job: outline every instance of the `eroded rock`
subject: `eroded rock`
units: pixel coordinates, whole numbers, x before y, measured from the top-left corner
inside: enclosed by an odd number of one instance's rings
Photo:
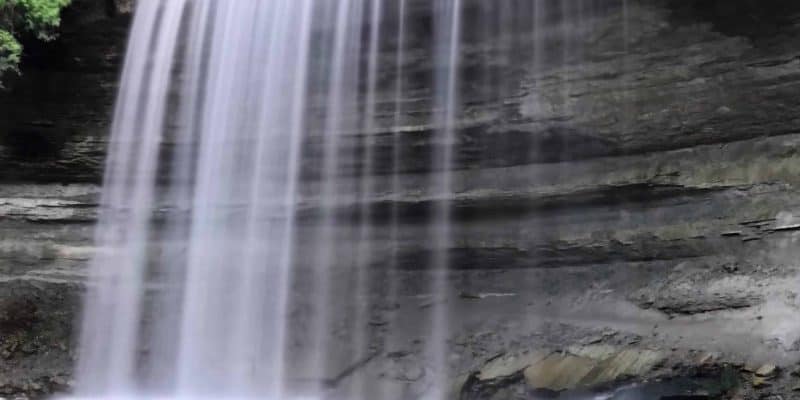
[[[531,351],[533,352],[522,354],[505,354],[497,356],[486,363],[477,374],[477,378],[481,380],[492,380],[496,379],[507,378],[524,370],[529,366],[534,365],[547,357],[551,353],[548,351]]]

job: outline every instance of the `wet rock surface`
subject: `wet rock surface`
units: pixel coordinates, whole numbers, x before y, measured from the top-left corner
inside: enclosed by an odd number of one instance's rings
[[[408,53],[409,85],[401,127],[387,128],[395,110],[380,104],[382,123],[377,132],[352,133],[341,139],[346,151],[361,152],[368,137],[375,143],[375,194],[362,199],[355,176],[362,172],[362,159],[342,167],[336,216],[354,222],[366,201],[377,226],[369,244],[381,250],[394,238],[401,244],[396,274],[374,286],[399,292],[397,304],[382,304],[377,293],[370,328],[375,344],[354,361],[346,327],[335,333],[345,361],[323,379],[335,395],[364,375],[408,399],[423,396],[435,375],[424,359],[425,326],[416,327],[433,302],[446,301],[455,319],[450,345],[454,399],[590,398],[599,394],[617,399],[636,398],[798,398],[800,349],[798,246],[800,227],[800,96],[800,53],[795,42],[800,29],[800,10],[790,2],[756,3],[749,1],[630,1],[626,38],[618,3],[595,17],[596,33],[579,39],[585,51],[563,59],[553,56],[537,70],[496,57],[505,44],[499,37],[486,47],[474,39],[465,45],[465,75],[485,64],[514,81],[505,92],[493,91],[476,78],[458,123],[452,196],[443,199],[433,184],[440,180],[430,159],[438,145],[427,108],[432,99],[422,88],[434,70],[423,50]],[[98,195],[111,112],[130,10],[129,2],[76,0],[64,17],[64,31],[60,40],[33,51],[7,93],[0,97],[0,193],[0,395],[39,397],[68,389],[72,381],[76,318],[85,281],[85,265],[93,253],[92,228],[99,212]],[[428,293],[428,260],[437,250],[426,221],[444,199],[453,203],[453,239],[444,244],[453,265],[448,294]],[[319,136],[308,136],[298,235],[310,238],[318,212]],[[399,134],[400,174],[396,182],[390,177],[395,134]],[[342,229],[335,239],[347,244],[357,240],[352,229]],[[340,255],[343,277],[356,262],[352,254]],[[403,221],[396,238],[389,234],[393,214]],[[311,251],[300,252],[298,264],[308,264]],[[374,266],[385,266],[386,254],[375,255]],[[424,48],[423,34],[409,40]]]
[[[0,279],[0,354],[0,396],[26,396],[37,398],[56,392],[63,392],[71,387],[75,349],[73,326],[81,301],[83,287],[81,283],[58,280],[26,278],[22,279]]]
[[[75,323],[79,315],[85,284],[84,268],[92,253],[93,224],[96,220],[98,183],[104,159],[108,130],[130,13],[124,10],[126,1],[76,0],[62,13],[61,37],[52,42],[24,41],[26,53],[20,76],[3,76],[7,90],[0,92],[0,204],[0,398],[44,398],[56,393],[68,391],[72,384],[77,339]]]

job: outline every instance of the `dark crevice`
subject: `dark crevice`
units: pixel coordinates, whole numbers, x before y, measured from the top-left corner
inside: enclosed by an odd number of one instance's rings
[[[682,23],[706,22],[711,24],[713,30],[728,36],[738,36],[745,37],[751,40],[757,45],[771,38],[787,35],[793,30],[797,29],[800,18],[800,2],[793,0],[707,0],[699,1],[669,0],[667,3],[672,12],[673,22]]]
[[[694,198],[704,198],[714,193],[725,191],[728,187],[706,188],[695,188],[676,185],[660,185],[645,183],[634,184],[601,186],[594,189],[540,197],[516,193],[497,194],[450,200],[452,221],[463,222],[479,220],[516,218],[526,215],[547,215],[562,209],[577,211],[583,209],[605,207],[626,204],[630,207],[635,204],[653,204],[671,200],[682,202]],[[397,217],[406,223],[421,223],[431,220],[441,205],[441,200],[406,201],[397,199],[367,203],[366,206],[374,224],[379,225],[390,223],[393,217]],[[336,218],[341,221],[358,219],[365,207],[364,203],[359,202],[336,208]],[[324,210],[315,207],[302,210],[297,214],[300,221],[316,221]]]

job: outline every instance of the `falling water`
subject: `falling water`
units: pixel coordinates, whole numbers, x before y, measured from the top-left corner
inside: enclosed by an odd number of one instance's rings
[[[436,125],[439,129],[440,152],[433,157],[434,171],[449,171],[453,163],[453,150],[455,139],[455,130],[457,95],[459,44],[461,17],[461,0],[444,0],[436,3],[435,54],[437,69],[435,77],[435,113],[438,118]],[[428,357],[431,361],[435,381],[444,382],[447,378],[447,355],[446,342],[449,326],[448,304],[446,300],[450,297],[448,281],[449,262],[448,243],[451,239],[451,198],[453,185],[451,173],[441,173],[433,184],[436,191],[435,199],[436,205],[432,223],[435,251],[431,264],[432,274],[431,293],[444,299],[434,302],[430,338],[428,345]],[[446,398],[445,385],[436,385],[433,390],[432,399]]]
[[[311,0],[218,2],[213,0],[175,1],[139,0],[119,95],[103,197],[104,211],[97,238],[104,251],[92,263],[94,283],[85,313],[79,374],[81,395],[106,397],[114,395],[251,396],[282,397],[285,350],[285,318],[288,296],[301,137],[306,103],[308,64],[314,7]]]
[[[102,198],[103,210],[96,240],[101,250],[92,262],[90,287],[83,319],[77,395],[82,397],[183,398],[326,398],[334,387],[344,399],[446,398],[454,373],[448,348],[455,329],[453,264],[455,192],[471,185],[458,179],[458,170],[469,167],[459,149],[464,145],[459,123],[467,114],[465,90],[502,116],[505,98],[520,95],[494,67],[525,65],[535,74],[545,68],[545,25],[550,15],[576,10],[552,1],[506,1],[497,9],[470,1],[306,0],[138,0],[114,120]],[[427,382],[424,393],[396,390],[361,376],[342,384],[353,372],[394,347],[423,339],[420,380]],[[465,54],[497,39],[503,60],[480,59],[481,76],[474,82],[464,77]],[[428,206],[423,232],[405,229],[403,207],[418,201]],[[423,270],[424,284],[414,293],[400,282],[401,268]],[[411,308],[410,316],[387,315],[403,298],[422,298],[431,306]],[[419,234],[427,238],[423,257],[407,257],[409,237]],[[431,175],[420,197],[415,173],[422,171]],[[431,133],[423,155],[409,142],[424,141],[420,129]],[[469,36],[468,16],[484,25]],[[563,43],[568,42],[569,27],[562,21]],[[570,49],[565,43],[561,63],[566,64]],[[431,65],[420,67],[421,52]],[[428,75],[411,73],[427,67]]]

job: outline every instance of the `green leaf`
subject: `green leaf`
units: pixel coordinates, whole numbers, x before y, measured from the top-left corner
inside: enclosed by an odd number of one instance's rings
[[[71,0],[0,0],[0,79],[6,71],[18,72],[18,66],[20,62],[23,48],[18,39],[18,34],[23,31],[28,31],[34,34],[41,40],[51,40],[55,38],[57,30],[60,24],[60,14],[62,9],[70,4]]]
[[[6,0],[13,1],[15,6],[22,14],[27,29],[35,33],[41,40],[50,40],[54,38],[52,31],[60,25],[60,15],[61,9],[69,5],[71,0]]]
[[[0,29],[0,75],[7,71],[17,71],[17,67],[20,61],[22,50],[22,46],[14,37],[10,32]]]

